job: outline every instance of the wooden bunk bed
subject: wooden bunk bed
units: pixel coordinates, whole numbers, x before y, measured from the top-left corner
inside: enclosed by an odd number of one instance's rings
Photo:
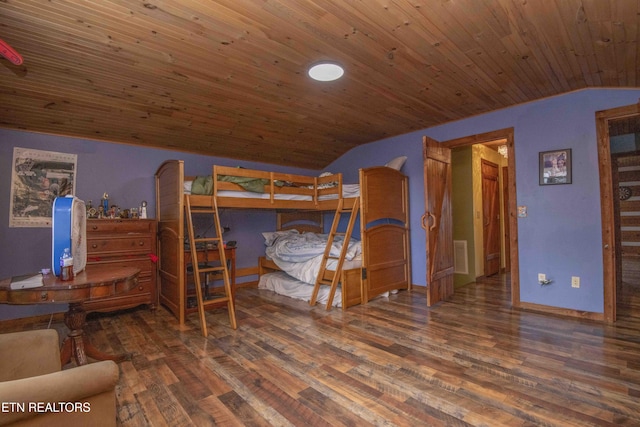
[[[213,165],[211,194],[185,194],[185,183],[193,182],[196,177],[184,176],[184,162],[180,160],[170,160],[163,163],[156,172],[156,212],[158,223],[158,241],[160,285],[160,300],[183,324],[188,311],[184,264],[185,218],[185,196],[192,206],[209,207],[216,203],[218,208],[262,209],[310,211],[335,211],[340,205],[344,209],[359,203],[360,229],[362,243],[361,288],[361,300],[364,304],[376,296],[391,290],[409,289],[411,284],[410,269],[407,177],[400,172],[387,167],[373,167],[359,170],[359,184],[344,185],[341,174],[315,177]],[[247,190],[244,180],[260,183],[264,191],[260,193]],[[348,192],[357,187],[356,196]],[[230,183],[228,177],[237,178]]]
[[[282,272],[281,268],[271,259],[263,255],[259,260],[259,288],[269,289],[284,295],[291,296],[291,288],[296,289],[295,298],[311,301],[312,293],[311,289],[313,285],[300,282],[296,279],[283,273],[284,275],[269,277],[271,273]],[[358,264],[354,269],[347,264],[340,269],[339,276],[340,289],[339,296],[334,302],[332,294],[326,299],[327,307],[331,305],[341,306],[342,310],[362,303],[362,268],[361,260],[351,263]],[[289,211],[277,213],[277,231],[285,231],[294,230],[298,233],[316,233],[321,234],[325,232],[323,211]],[[326,282],[332,281],[335,270],[326,269],[322,271]],[[287,291],[281,292],[277,289],[278,283],[282,280],[278,277],[283,277],[281,288],[287,288]],[[304,291],[297,291],[303,287],[308,289]]]

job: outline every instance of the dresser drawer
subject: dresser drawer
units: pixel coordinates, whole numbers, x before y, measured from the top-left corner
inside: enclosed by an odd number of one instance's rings
[[[123,255],[133,253],[149,253],[156,250],[152,237],[148,235],[138,235],[110,236],[109,238],[99,237],[95,237],[90,235],[87,239],[87,249],[88,257],[97,254],[114,254]]]
[[[119,309],[134,307],[142,304],[146,304],[153,306],[157,305],[155,287],[155,283],[148,280],[139,280],[136,286],[126,293],[119,294],[114,297],[99,299],[87,302],[82,305],[87,312],[102,311],[112,311],[116,307]]]
[[[132,220],[98,219],[89,219],[86,226],[88,234],[99,233],[115,233],[119,234],[134,233],[155,233],[155,220]]]
[[[156,267],[156,263],[153,262],[150,257],[145,256],[139,257],[138,256],[125,259],[109,257],[97,257],[87,256],[87,264],[107,266],[116,268],[119,267],[123,267],[136,268],[140,270],[139,277],[138,275],[139,280],[144,280],[156,275],[157,271]]]

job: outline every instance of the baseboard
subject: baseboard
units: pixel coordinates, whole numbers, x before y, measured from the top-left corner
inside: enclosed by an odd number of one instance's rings
[[[43,324],[47,324],[50,322],[60,322],[64,321],[65,312],[58,312],[60,313],[45,314],[34,316],[14,319],[0,320],[0,331],[4,332],[26,330],[30,325]]]
[[[576,310],[537,304],[520,302],[517,308],[525,310],[538,312],[546,314],[551,314],[568,317],[572,317],[603,322],[604,320],[604,314],[600,313]]]
[[[257,265],[253,267],[242,268],[236,269],[236,288],[257,287],[258,283],[258,280],[254,280],[238,283],[238,279],[242,277],[255,276],[259,275],[259,269]]]
[[[258,275],[259,271],[258,266],[253,266],[255,267],[237,268],[236,271],[236,278],[241,277],[247,276]]]
[[[258,285],[258,281],[247,281],[249,282],[237,283],[236,283],[235,287],[238,288],[256,288]]]

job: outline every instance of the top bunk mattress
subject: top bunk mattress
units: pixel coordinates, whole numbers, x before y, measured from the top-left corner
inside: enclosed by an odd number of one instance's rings
[[[241,191],[221,190],[216,193],[218,197],[240,198],[249,199],[258,199],[269,200],[271,196],[270,193],[246,191]],[[313,196],[307,195],[282,193],[274,194],[274,198],[278,200],[307,201],[311,201]],[[360,196],[360,188],[359,184],[344,184],[342,187],[342,192],[343,198],[355,198]],[[193,181],[189,180],[190,181],[184,181],[184,194],[192,194]],[[320,195],[318,200],[331,200],[337,198],[337,194]]]

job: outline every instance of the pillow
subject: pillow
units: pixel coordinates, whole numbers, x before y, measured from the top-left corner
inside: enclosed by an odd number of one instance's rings
[[[193,182],[194,181],[184,181],[183,186],[183,190],[185,194],[191,194],[191,190]]]
[[[389,167],[399,171],[401,170],[403,166],[407,159],[407,156],[400,156],[393,159],[386,164],[384,166]]]
[[[276,241],[279,237],[291,234],[299,234],[297,230],[293,229],[289,230],[280,231],[272,232],[263,232],[262,234],[265,240],[265,245],[268,246],[272,246]]]
[[[191,194],[198,195],[208,195],[212,194],[213,183],[212,176],[197,176],[193,182],[191,188]]]

